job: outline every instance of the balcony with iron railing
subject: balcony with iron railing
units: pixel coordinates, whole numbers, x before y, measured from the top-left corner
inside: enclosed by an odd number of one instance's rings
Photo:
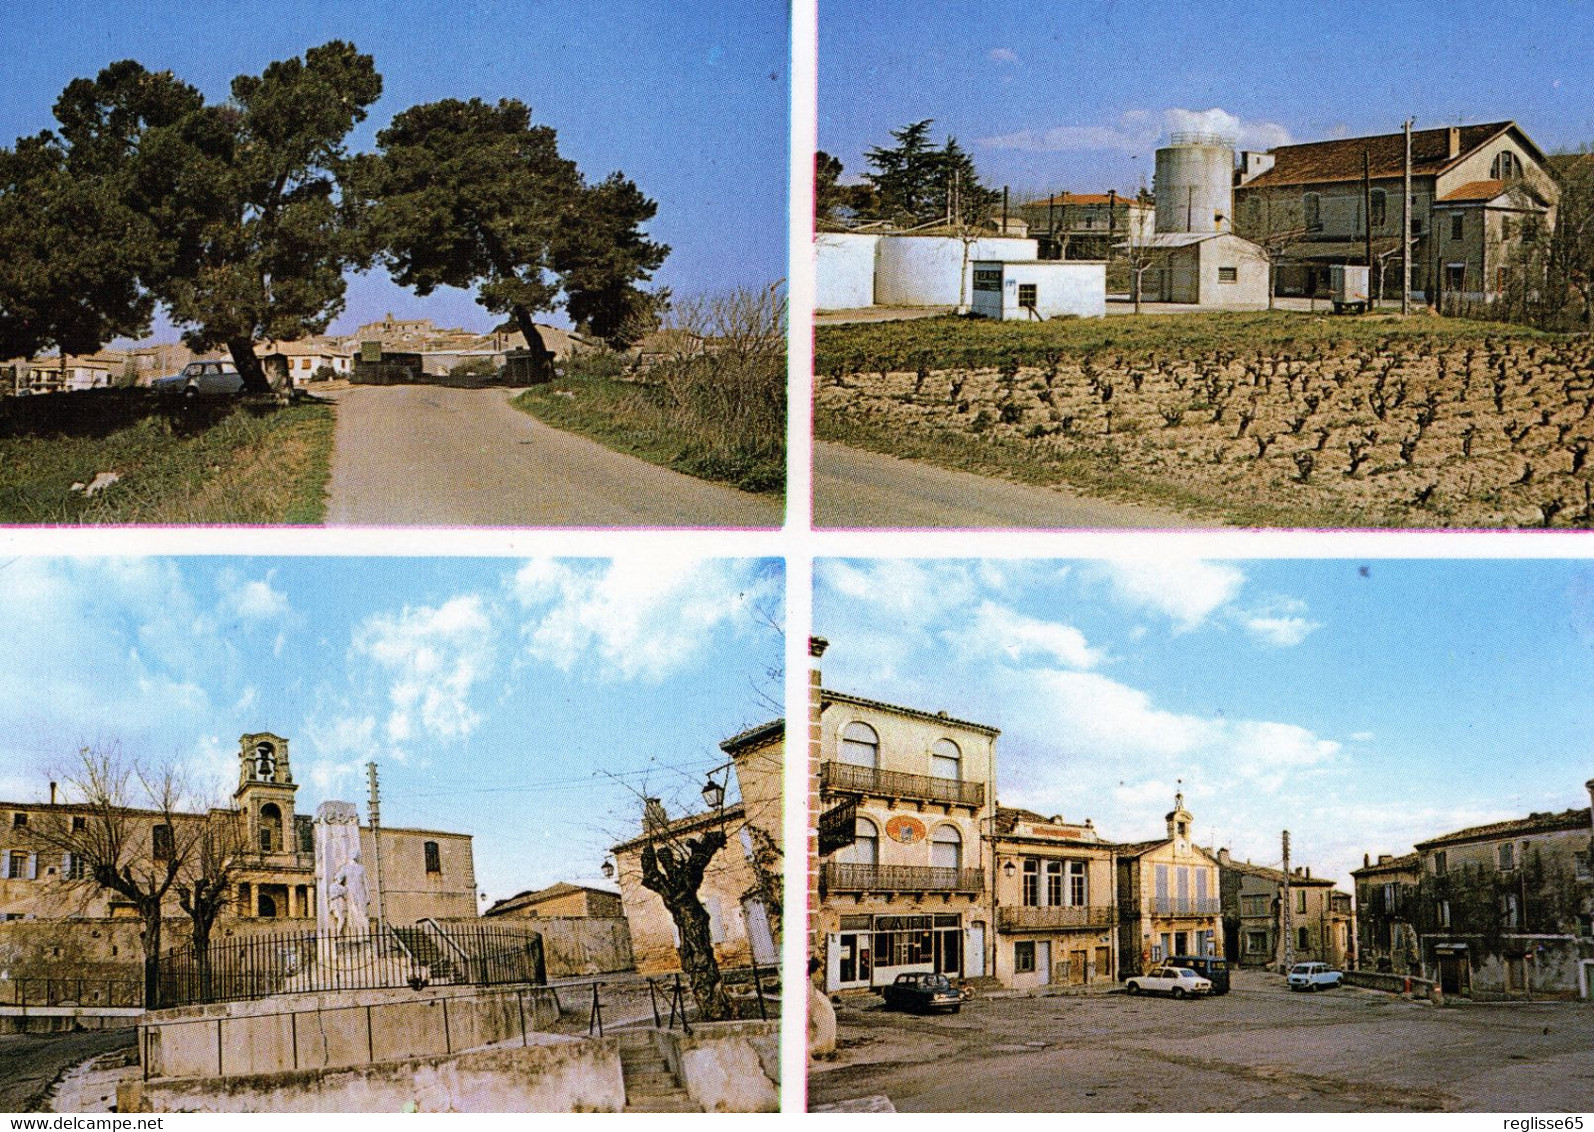
[[[998,929],[1002,931],[1032,931],[1056,929],[1095,929],[1112,927],[1116,921],[1115,908],[1109,905],[1048,906],[1020,906],[1009,905],[998,908]]]
[[[821,788],[832,793],[849,793],[877,797],[889,800],[910,800],[950,806],[964,806],[978,810],[985,802],[984,783],[894,771],[837,762],[826,762],[821,765]]]
[[[984,890],[984,874],[982,869],[947,868],[943,867],[859,864],[840,862],[825,862],[821,869],[820,883],[822,892],[955,893],[978,894]]]
[[[1158,896],[1146,901],[1147,912],[1152,915],[1168,918],[1217,916],[1221,914],[1221,900],[1216,897],[1184,897]]]

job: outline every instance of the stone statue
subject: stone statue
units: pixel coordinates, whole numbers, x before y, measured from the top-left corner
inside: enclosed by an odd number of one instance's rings
[[[315,823],[315,847],[317,890],[317,927],[319,932],[330,937],[365,934],[370,928],[370,892],[361,858],[358,810],[353,803],[329,801],[317,807]]]
[[[333,884],[339,891],[339,895],[344,907],[342,914],[334,912],[338,935],[359,935],[367,933],[370,927],[369,905],[369,893],[359,850],[357,849],[334,877]]]

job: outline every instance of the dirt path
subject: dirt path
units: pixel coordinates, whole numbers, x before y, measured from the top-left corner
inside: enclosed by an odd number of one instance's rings
[[[508,404],[511,394],[501,389],[470,390],[431,386],[352,386],[330,393],[338,408],[327,517],[328,525],[465,526],[640,526],[769,527],[782,523],[782,505],[777,499],[749,494],[664,469],[545,425]]]
[[[814,447],[814,526],[832,528],[1142,528],[1189,528],[1199,525],[1174,513],[1070,495],[1056,489],[1024,485],[877,454],[836,444],[816,441]]]
[[[0,1035],[0,1111],[13,1113],[42,1111],[41,1106],[52,1084],[70,1067],[109,1050],[131,1046],[136,1042],[137,1030],[106,1030],[44,1035]]]

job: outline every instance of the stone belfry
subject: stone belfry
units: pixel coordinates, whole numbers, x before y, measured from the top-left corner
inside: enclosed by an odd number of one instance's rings
[[[246,822],[249,849],[263,853],[293,852],[295,847],[294,797],[297,787],[292,778],[287,739],[268,733],[241,735],[239,754],[239,785],[234,795],[236,807]]]
[[[1176,853],[1183,853],[1188,851],[1191,843],[1193,820],[1192,816],[1185,808],[1183,795],[1181,791],[1176,793],[1174,809],[1165,815],[1168,838],[1174,842]]]

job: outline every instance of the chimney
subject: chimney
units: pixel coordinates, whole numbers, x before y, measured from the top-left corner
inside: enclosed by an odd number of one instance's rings
[[[1594,823],[1594,778],[1585,783],[1586,790],[1590,793],[1591,805],[1590,811],[1591,817],[1591,823]]]
[[[57,804],[57,782],[51,781],[49,785],[50,791],[50,804],[53,806]],[[1594,783],[1590,783],[1591,788],[1594,788]]]
[[[1311,877],[1311,871],[1310,866],[1305,866],[1305,878],[1309,880]]]
[[[1459,156],[1461,151],[1461,127],[1451,125],[1448,129],[1448,157],[1453,159]]]
[[[1370,867],[1371,863],[1370,855],[1368,853],[1364,853],[1364,860],[1363,867],[1364,869]]]
[[[666,812],[659,798],[646,798],[644,805],[643,825],[644,833],[650,834],[662,831],[668,823]]]
[[[1378,858],[1378,864],[1382,865],[1390,863],[1393,859],[1392,855],[1386,854],[1380,854]]]
[[[1220,865],[1226,866],[1230,865],[1232,860],[1230,850],[1226,848],[1219,848],[1217,855]]]

